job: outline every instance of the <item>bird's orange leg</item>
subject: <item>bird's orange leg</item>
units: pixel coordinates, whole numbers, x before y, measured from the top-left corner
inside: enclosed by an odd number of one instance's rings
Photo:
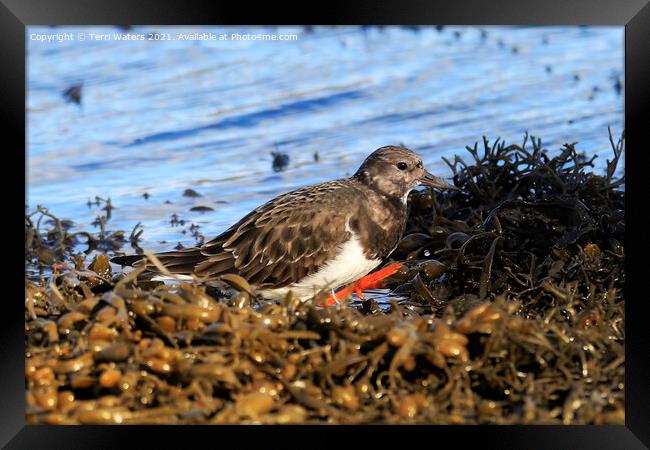
[[[343,288],[328,297],[326,304],[327,306],[331,306],[355,292],[359,298],[363,298],[363,291],[366,290],[384,287],[386,283],[385,279],[397,272],[404,264],[396,261],[377,271],[369,274],[361,278],[351,285]]]

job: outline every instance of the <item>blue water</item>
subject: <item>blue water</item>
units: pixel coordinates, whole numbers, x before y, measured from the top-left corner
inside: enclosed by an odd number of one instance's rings
[[[207,238],[216,235],[253,208],[279,194],[301,186],[350,175],[371,151],[386,144],[402,143],[422,154],[428,170],[442,176],[451,175],[441,156],[463,155],[465,146],[481,140],[482,135],[520,143],[524,132],[540,137],[548,150],[558,150],[564,142],[578,142],[578,149],[598,156],[598,171],[611,156],[607,127],[618,137],[623,129],[623,96],[614,88],[615,78],[623,82],[623,27],[445,27],[441,32],[430,26],[416,31],[401,28],[317,27],[311,30],[298,27],[135,27],[130,34],[187,32],[297,34],[296,41],[92,41],[41,42],[29,39],[32,33],[124,33],[115,27],[28,27],[28,128],[27,189],[29,209],[41,204],[59,217],[72,219],[79,228],[97,231],[91,224],[100,209],[85,204],[90,197],[110,197],[116,207],[108,228],[129,230],[139,221],[144,225],[143,247],[159,250],[195,243],[195,238],[169,223],[172,214],[200,226]],[[74,83],[83,83],[81,105],[66,102],[61,93]],[[271,151],[281,151],[291,157],[286,171],[273,171]],[[204,195],[196,199],[181,196],[188,187]],[[188,211],[194,206],[209,206],[215,210],[204,213]]]

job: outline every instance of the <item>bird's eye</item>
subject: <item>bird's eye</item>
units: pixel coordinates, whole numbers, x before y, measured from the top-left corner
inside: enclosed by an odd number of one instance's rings
[[[400,162],[396,165],[398,169],[402,170],[406,170],[408,166],[407,165],[405,162]]]

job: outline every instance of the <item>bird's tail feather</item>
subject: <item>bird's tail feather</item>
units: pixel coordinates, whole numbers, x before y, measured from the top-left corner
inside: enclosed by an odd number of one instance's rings
[[[193,273],[194,267],[200,261],[201,257],[200,249],[196,248],[191,248],[180,251],[173,251],[154,254],[162,264],[172,273],[187,274]],[[137,267],[142,265],[146,259],[145,255],[129,255],[125,256],[112,257],[111,262],[124,266],[132,266]],[[156,273],[159,272],[155,265],[149,262],[147,265],[147,271]]]
[[[143,255],[126,255],[124,256],[120,256],[111,258],[110,262],[124,266],[131,266],[135,264],[137,262],[144,259],[146,257]]]

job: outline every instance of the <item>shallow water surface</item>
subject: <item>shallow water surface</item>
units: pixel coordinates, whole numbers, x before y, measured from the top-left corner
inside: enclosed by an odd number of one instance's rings
[[[464,147],[480,140],[482,135],[520,144],[524,132],[541,137],[545,147],[556,152],[564,142],[579,142],[577,149],[597,155],[598,171],[612,155],[606,128],[610,125],[615,138],[623,131],[623,28],[599,27],[428,27],[413,30],[396,27],[282,27],[136,27],[127,33],[212,31],[233,32],[296,33],[297,41],[77,41],[45,43],[28,39],[28,187],[28,208],[41,204],[59,217],[72,219],[81,229],[96,230],[91,224],[100,210],[86,202],[96,196],[110,197],[115,208],[108,228],[130,230],[140,221],[144,227],[142,246],[158,251],[196,243],[187,227],[196,223],[207,238],[216,235],[253,208],[279,194],[301,186],[351,175],[370,151],[387,144],[402,143],[422,154],[428,170],[444,177],[451,173],[440,157],[466,153]],[[79,32],[124,33],[115,27],[29,27],[28,33]],[[61,93],[75,83],[83,83],[81,104],[67,103]],[[284,171],[273,171],[271,152],[287,153],[290,162]],[[182,196],[187,188],[195,189],[202,197]],[[170,226],[173,213],[187,224]],[[189,211],[196,206],[210,207],[208,212]]]

